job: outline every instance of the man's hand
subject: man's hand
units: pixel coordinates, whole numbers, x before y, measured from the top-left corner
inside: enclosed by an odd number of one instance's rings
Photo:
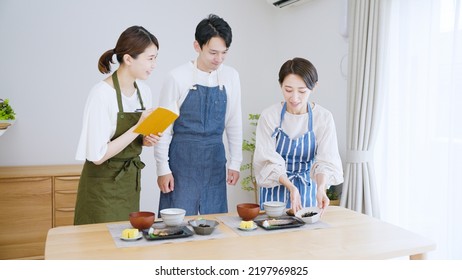
[[[172,174],[173,173],[170,173],[162,176],[158,176],[157,182],[160,189],[162,193],[168,193],[174,190],[174,178]]]
[[[239,172],[234,170],[228,169],[227,183],[230,185],[235,185],[237,182],[239,178],[240,174]]]

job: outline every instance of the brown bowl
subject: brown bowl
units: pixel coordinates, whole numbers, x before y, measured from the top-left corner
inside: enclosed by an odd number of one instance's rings
[[[151,212],[143,211],[139,211],[141,212],[133,212],[129,214],[129,219],[130,223],[133,227],[134,228],[141,230],[150,228],[154,222],[155,218],[155,213]]]
[[[237,211],[239,216],[245,221],[250,221],[257,217],[260,211],[260,207],[259,204],[251,203],[242,203],[237,205]]]

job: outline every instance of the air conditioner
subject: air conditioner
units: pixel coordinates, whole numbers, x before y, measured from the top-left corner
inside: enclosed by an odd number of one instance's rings
[[[292,6],[296,6],[306,2],[310,0],[267,0],[267,2],[273,6],[278,8],[282,8]]]

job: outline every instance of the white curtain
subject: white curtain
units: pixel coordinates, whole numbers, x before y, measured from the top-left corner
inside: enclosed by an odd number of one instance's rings
[[[430,259],[462,259],[462,12],[462,0],[385,0],[391,3],[389,17],[385,19],[388,29],[388,38],[386,44],[385,63],[380,75],[384,82],[380,92],[384,99],[383,114],[380,122],[375,157],[382,219],[432,239],[437,243],[437,249],[429,254]]]
[[[380,103],[380,99],[377,93],[378,89],[377,68],[380,64],[380,48],[382,37],[379,18],[382,12],[379,0],[349,0],[349,32],[350,36],[349,45],[348,108],[348,113],[347,132],[348,130],[345,178],[342,190],[341,206],[379,218],[379,209],[375,173],[372,158],[375,141]]]

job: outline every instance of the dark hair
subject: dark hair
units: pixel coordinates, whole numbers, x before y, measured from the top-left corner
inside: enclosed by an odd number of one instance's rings
[[[279,73],[279,82],[281,86],[286,76],[293,74],[297,75],[301,77],[305,83],[308,89],[312,90],[315,86],[318,81],[318,76],[317,71],[313,64],[309,61],[303,58],[296,58],[286,61],[281,67]]]
[[[142,53],[153,43],[159,49],[159,44],[156,37],[141,26],[133,26],[126,29],[120,36],[118,40],[115,48],[107,51],[99,58],[98,68],[101,73],[106,74],[111,72],[111,68],[110,64],[115,62],[111,59],[115,53],[117,61],[121,64],[123,63],[123,56],[127,54],[136,59],[138,55]]]
[[[195,33],[195,39],[199,44],[201,48],[210,41],[211,38],[216,37],[221,37],[225,42],[227,48],[229,48],[231,44],[232,40],[232,32],[231,28],[225,20],[211,13],[207,18],[204,19],[197,25]]]

